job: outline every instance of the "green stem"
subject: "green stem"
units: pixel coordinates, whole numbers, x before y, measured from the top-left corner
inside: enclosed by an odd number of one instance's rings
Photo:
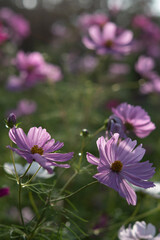
[[[32,164],[31,162],[28,167],[21,177],[21,178],[25,177],[30,168]]]
[[[78,168],[78,172],[80,170],[83,156],[83,153],[85,145],[85,137],[83,137],[81,146],[81,150],[79,159]]]
[[[76,170],[75,173],[71,176],[63,187],[60,192],[61,195],[67,187],[73,179],[77,176],[78,172]]]
[[[13,164],[16,178],[17,183],[19,184],[19,178],[16,168],[14,159],[13,155],[13,151],[11,150],[10,149],[11,153],[11,157]],[[12,141],[10,141],[10,144],[12,148]]]
[[[19,209],[21,220],[22,223],[24,228],[25,228],[24,220],[23,217],[22,213],[21,200],[21,191],[22,187],[21,182],[21,178],[19,178],[19,192],[18,190],[19,194],[18,193],[19,197]]]
[[[105,130],[105,126],[103,124],[103,126],[99,128],[96,132],[91,135],[90,138],[93,138],[94,137],[99,133],[104,130]]]
[[[41,166],[40,166],[33,176],[25,183],[24,182],[23,187],[27,186],[32,180],[36,175],[41,168]]]
[[[31,191],[29,191],[29,197],[30,201],[35,213],[36,213],[36,214],[39,219],[40,216],[36,205]]]
[[[29,235],[28,240],[34,239],[33,238],[34,236],[36,231],[38,228],[41,222],[42,221],[45,214],[46,208],[47,210],[47,206],[50,202],[51,191],[46,201],[45,206],[36,224],[31,234]]]
[[[55,202],[59,201],[64,200],[71,197],[79,192],[84,189],[96,183],[98,183],[98,181],[93,181],[95,182],[92,182],[84,186],[72,193],[66,196],[56,199],[51,200],[51,202]]]

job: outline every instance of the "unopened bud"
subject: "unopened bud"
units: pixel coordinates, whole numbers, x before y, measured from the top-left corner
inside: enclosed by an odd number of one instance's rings
[[[83,129],[80,134],[80,136],[86,137],[90,134],[89,133],[87,129]]]
[[[13,128],[16,124],[17,120],[16,122],[16,115],[14,113],[10,113],[10,114],[5,122],[6,122],[6,126],[9,128]]]

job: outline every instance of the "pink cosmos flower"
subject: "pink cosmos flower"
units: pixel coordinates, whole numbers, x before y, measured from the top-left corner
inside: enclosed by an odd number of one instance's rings
[[[14,42],[19,42],[25,38],[29,36],[30,32],[30,27],[29,23],[24,17],[19,14],[14,13],[11,9],[7,8],[2,8],[0,11],[0,18],[2,22],[6,25],[6,28],[8,28],[9,35],[11,40],[16,41]]]
[[[108,141],[102,135],[97,141],[97,146],[99,151],[100,157],[98,158],[91,154],[87,152],[87,158],[88,162],[92,164],[97,166],[98,173],[93,176],[95,178],[100,182],[105,185],[112,188],[118,192],[120,196],[126,199],[129,204],[136,205],[136,201],[137,201],[135,192],[129,183],[144,188],[149,188],[154,186],[153,182],[146,181],[154,175],[155,169],[149,161],[144,162],[140,162],[145,153],[145,149],[143,149],[141,144],[135,148],[137,141],[132,141],[129,137],[122,141],[120,141],[119,134],[115,133]]]
[[[94,13],[92,14],[84,14],[80,15],[78,20],[78,24],[83,31],[88,29],[90,27],[94,25],[102,26],[108,22],[108,16],[107,18],[106,14],[102,13]]]
[[[17,118],[25,115],[29,115],[33,113],[37,110],[37,105],[35,101],[26,99],[22,99],[17,103],[17,107],[15,109],[11,109],[8,113],[7,115],[10,115],[8,114],[13,112],[16,116]]]
[[[131,48],[131,42],[133,37],[133,33],[129,30],[119,31],[118,27],[114,23],[110,22],[107,22],[101,29],[100,27],[95,25],[90,27],[88,31],[89,33],[89,37],[84,37],[83,40],[84,45],[88,48],[94,50],[96,50],[97,54],[104,55],[108,53],[126,54],[130,52]]]
[[[27,53],[23,53],[25,52],[21,51],[17,53],[16,57],[13,61],[13,63],[16,67],[19,70],[20,74],[19,76],[10,76],[9,80],[8,81],[7,88],[11,90],[21,90],[32,87],[38,82],[43,82],[47,80],[48,80],[53,83],[54,82],[60,81],[62,78],[62,73],[60,67],[57,66],[52,64],[46,63],[41,53],[37,52]]]
[[[0,188],[0,197],[2,197],[8,195],[9,195],[10,192],[8,191],[11,190],[7,187],[3,188]]]
[[[128,64],[120,63],[112,63],[109,67],[109,73],[113,75],[124,75],[129,73],[130,69],[129,65]]]
[[[148,73],[149,75],[152,71],[155,65],[155,62],[153,58],[145,56],[144,57],[143,55],[139,57],[137,62],[135,66],[135,70],[141,75],[144,76],[148,76]]]
[[[146,111],[139,106],[135,106],[125,103],[123,103],[121,104],[115,108],[112,108],[112,112],[121,119],[125,126],[127,132],[129,131],[133,131],[137,137],[138,136],[139,138],[143,138],[149,135],[155,128],[155,124],[151,122],[151,121],[150,117]]]
[[[47,129],[42,129],[42,127],[36,128],[38,127],[32,127],[29,131],[27,135],[24,133],[23,129],[19,128],[14,128],[10,129],[9,134],[10,139],[18,146],[18,149],[10,146],[6,146],[10,149],[15,152],[26,160],[27,160],[28,163],[32,163],[34,161],[38,162],[38,163],[50,173],[53,173],[53,168],[52,170],[51,166],[68,168],[71,166],[68,164],[58,164],[61,162],[65,162],[69,160],[73,157],[73,152],[67,153],[52,153],[63,147],[64,144],[60,142],[55,142],[55,140],[51,138],[50,134],[45,130]]]
[[[159,234],[156,236],[155,237],[156,231],[156,230],[155,226],[150,223],[148,224],[145,223],[147,222],[141,221],[142,222],[136,221],[132,228],[130,224],[129,227],[125,229],[123,225],[121,228],[118,234],[119,240],[139,240],[143,239],[150,240],[160,240],[160,234]]]

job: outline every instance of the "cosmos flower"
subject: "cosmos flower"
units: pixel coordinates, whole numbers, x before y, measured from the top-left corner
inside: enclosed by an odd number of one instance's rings
[[[5,30],[0,21],[0,45],[8,39],[8,34]]]
[[[153,69],[155,65],[154,59],[150,57],[144,56],[143,55],[139,57],[137,62],[135,66],[135,70],[141,75],[143,76],[147,76]]]
[[[151,122],[151,121],[150,117],[146,111],[139,106],[133,106],[129,104],[125,103],[123,103],[121,104],[115,108],[112,108],[112,112],[118,117],[121,119],[125,126],[127,132],[133,131],[137,137],[138,136],[139,138],[143,138],[149,135],[155,128],[155,124]]]
[[[17,42],[19,43],[20,41],[29,36],[30,32],[30,27],[29,23],[23,16],[12,11],[11,9],[4,7],[5,8],[1,8],[0,13],[0,19],[6,27],[8,29],[9,37],[12,41]]]
[[[32,87],[39,82],[50,81],[51,83],[59,81],[62,79],[62,73],[60,67],[57,66],[46,62],[45,61],[42,54],[38,52],[26,53],[22,52],[24,51],[19,51],[16,56],[16,57],[13,61],[13,63],[19,72],[19,76],[10,76],[8,81],[7,88],[10,90],[24,90],[28,88]]]
[[[136,205],[137,198],[134,190],[130,185],[130,183],[137,186],[144,188],[149,188],[154,186],[153,182],[146,181],[152,177],[156,169],[152,167],[152,163],[149,163],[149,161],[141,162],[140,161],[143,157],[145,153],[145,149],[142,148],[142,145],[135,147],[137,143],[136,141],[137,140],[133,141],[129,138],[124,139],[126,140],[120,141],[119,134],[115,133],[108,141],[102,135],[97,141],[97,146],[99,151],[100,157],[98,158],[94,156],[90,153],[87,153],[87,158],[88,162],[92,164],[97,166],[98,173],[93,176],[95,178],[100,182],[105,185],[112,188],[118,192],[120,196],[126,199],[128,203],[132,205]]]
[[[102,13],[96,13],[90,14],[86,13],[88,14],[83,14],[79,16],[78,20],[78,24],[83,31],[88,29],[90,27],[94,25],[102,26],[108,22],[108,16],[107,18],[106,14]]]
[[[0,197],[4,197],[3,196],[9,195],[9,188],[7,187],[3,188],[0,188]]]
[[[96,50],[97,54],[104,55],[109,53],[114,54],[126,54],[130,52],[131,48],[131,42],[133,37],[133,33],[129,30],[125,30],[121,31],[118,28],[114,23],[110,22],[107,22],[101,29],[100,27],[95,25],[90,27],[88,30],[89,34],[89,37],[84,37],[83,40],[84,45],[88,48],[94,50]]]
[[[42,127],[36,128],[38,127],[32,127],[29,131],[27,135],[24,133],[23,129],[19,128],[14,128],[10,129],[9,134],[10,139],[18,146],[18,149],[10,146],[6,146],[10,149],[15,152],[22,157],[29,163],[33,163],[31,162],[35,161],[38,163],[45,169],[50,173],[54,173],[53,172],[52,166],[59,167],[69,168],[71,166],[68,164],[58,164],[61,162],[65,162],[69,160],[73,157],[73,152],[67,153],[52,153],[63,147],[64,144],[60,142],[55,142],[55,140],[51,138],[50,134],[45,130],[47,129],[42,129]]]
[[[143,239],[150,240],[160,240],[160,234],[159,234],[156,236],[155,237],[156,232],[155,225],[154,227],[151,223],[147,224],[145,223],[147,222],[141,221],[142,222],[136,221],[132,228],[130,224],[129,227],[125,229],[124,226],[121,227],[118,234],[119,240],[139,240]]]

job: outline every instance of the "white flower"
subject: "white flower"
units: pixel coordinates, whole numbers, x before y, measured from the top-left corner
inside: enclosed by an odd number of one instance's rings
[[[36,175],[36,177],[41,178],[42,178],[46,179],[54,176],[55,174],[56,173],[50,174],[49,174],[47,170],[42,168],[41,168]],[[11,175],[14,175],[15,173],[13,164],[9,163],[5,163],[3,167],[4,167],[5,172]],[[27,169],[29,165],[29,163],[28,163],[24,166],[23,166],[20,164],[17,163],[15,164],[18,175],[22,175]],[[33,162],[31,166],[26,175],[34,175],[40,166],[39,165],[37,162]]]
[[[150,188],[146,189],[135,186],[133,186],[134,190],[136,191],[140,191],[144,193],[148,194],[155,198],[160,198],[160,182],[154,182],[155,186],[152,188]]]
[[[137,221],[133,226],[132,228],[131,228],[130,224],[129,227],[125,229],[124,226],[121,227],[119,231],[118,236],[120,240],[139,240],[143,239],[150,240],[160,240],[160,234],[159,234],[155,237],[156,232],[155,225],[154,227],[151,223],[147,224],[143,221],[141,222]]]

